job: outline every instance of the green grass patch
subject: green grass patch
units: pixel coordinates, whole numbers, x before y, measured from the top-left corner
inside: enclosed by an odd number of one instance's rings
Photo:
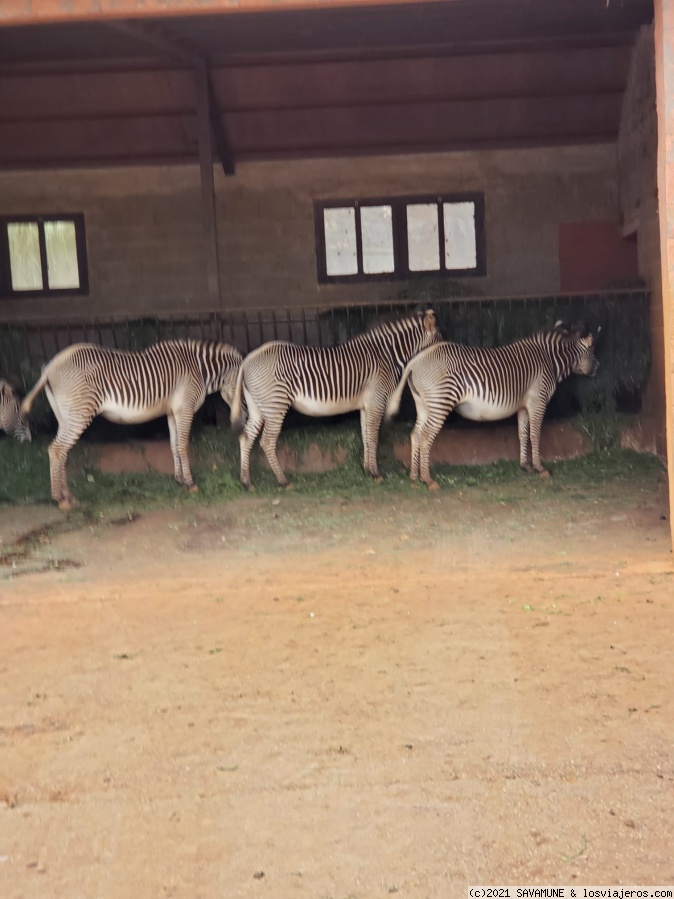
[[[226,501],[246,495],[238,482],[239,452],[237,437],[227,428],[202,428],[193,435],[195,458],[193,473],[201,491],[193,496],[175,484],[170,474],[103,474],[94,465],[95,445],[83,439],[70,454],[69,479],[73,493],[87,508],[121,506],[128,510],[160,506],[195,505]],[[548,481],[521,472],[515,461],[476,466],[433,465],[433,474],[445,491],[475,490],[476,499],[514,503],[561,491],[573,499],[619,490],[654,489],[665,470],[655,457],[618,449],[608,449],[573,460],[549,464],[554,477]],[[379,486],[363,473],[361,457],[362,450],[359,426],[356,421],[330,426],[293,427],[282,433],[282,440],[299,460],[313,443],[325,454],[346,450],[346,461],[333,470],[318,474],[287,472],[298,494],[321,497],[357,497],[399,493],[427,495],[426,488],[410,484],[405,467],[394,458],[393,445],[409,440],[409,427],[404,425],[383,429],[379,457],[385,481]],[[0,439],[0,504],[50,503],[50,488],[47,438],[37,438],[30,444],[20,444],[10,439]],[[252,465],[252,478],[259,496],[277,496],[281,493],[271,472],[263,464],[257,448]]]

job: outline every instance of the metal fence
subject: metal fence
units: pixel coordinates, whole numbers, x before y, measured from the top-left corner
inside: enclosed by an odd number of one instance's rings
[[[284,340],[307,345],[329,346],[346,340],[375,323],[420,308],[419,302],[394,301],[385,303],[310,308],[301,307],[142,316],[131,318],[95,316],[74,320],[48,320],[0,323],[0,373],[24,382],[31,380],[41,365],[70,344],[83,341],[121,349],[141,349],[159,340],[184,337],[220,340],[232,343],[245,353],[270,340]],[[558,321],[594,328],[601,324],[609,340],[619,335],[635,345],[648,336],[648,291],[633,290],[585,294],[433,300],[431,305],[436,310],[440,327],[446,338],[458,342],[481,345],[498,345]]]

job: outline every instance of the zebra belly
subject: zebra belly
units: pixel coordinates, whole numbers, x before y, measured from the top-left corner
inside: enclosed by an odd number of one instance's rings
[[[500,403],[496,401],[482,398],[473,397],[462,402],[455,407],[455,411],[465,418],[474,421],[493,421],[505,419],[516,413],[518,408],[518,404],[506,403]]]
[[[297,396],[292,403],[293,408],[303,414],[314,417],[337,415],[352,411],[358,407],[358,402],[354,399],[342,399],[338,401],[323,401],[311,397],[301,396]]]
[[[127,405],[121,403],[108,400],[102,406],[100,413],[103,417],[114,423],[125,424],[138,424],[147,422],[167,414],[167,406],[166,402],[144,407],[139,407]]]

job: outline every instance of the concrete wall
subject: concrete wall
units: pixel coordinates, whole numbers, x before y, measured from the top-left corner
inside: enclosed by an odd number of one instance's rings
[[[662,281],[661,276],[660,232],[658,212],[657,157],[658,128],[656,108],[654,35],[652,26],[644,26],[633,48],[627,87],[624,95],[618,144],[619,188],[620,207],[625,233],[636,236],[638,253],[639,271],[651,291],[650,327],[653,356],[650,378],[643,396],[643,416],[645,428],[651,435],[649,443],[652,450],[664,456],[666,449],[665,378]]]
[[[465,191],[484,191],[488,277],[465,280],[472,290],[485,294],[524,294],[559,290],[558,230],[560,223],[619,220],[617,151],[615,145],[593,146],[372,158],[240,164],[233,179],[216,170],[216,184],[222,308],[371,301],[395,296],[402,286],[398,281],[352,286],[317,284],[313,199]],[[85,216],[91,289],[88,297],[0,301],[0,320],[208,309],[198,169],[189,167],[8,173],[0,174],[0,214],[83,212]]]

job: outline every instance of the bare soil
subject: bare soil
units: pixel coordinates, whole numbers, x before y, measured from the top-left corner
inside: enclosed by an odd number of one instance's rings
[[[226,505],[154,511],[130,519],[119,511],[71,527],[47,507],[0,511],[0,551],[25,532],[56,520],[56,527],[36,531],[0,569],[0,895],[6,899],[111,899],[245,897],[464,897],[468,884],[674,884],[674,649],[674,578],[663,486],[656,491],[610,495],[591,501],[569,492],[535,504],[474,492],[345,499],[246,497]]]

